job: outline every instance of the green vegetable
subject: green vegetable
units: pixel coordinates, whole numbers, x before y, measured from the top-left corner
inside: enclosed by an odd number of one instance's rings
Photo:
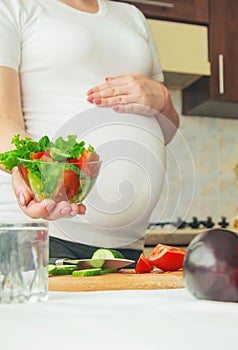
[[[92,268],[94,269],[89,269],[77,270],[73,271],[72,275],[75,276],[91,276],[100,275],[101,273],[101,269],[99,268]]]
[[[14,144],[16,149],[3,153],[0,154],[0,163],[4,165],[4,167],[8,170],[13,170],[11,169],[19,164],[19,158],[26,159],[31,159],[31,154],[36,153],[41,151],[45,151],[47,147],[49,147],[50,142],[48,137],[46,136],[42,137],[39,141],[40,142],[36,142],[29,138],[20,139],[20,135],[19,134],[14,136],[11,142],[13,144]]]
[[[68,138],[68,140],[64,140],[63,137],[58,137],[55,141],[50,143],[50,148],[54,148],[55,152],[57,149],[63,153],[68,154],[69,154],[70,158],[78,158],[82,153],[85,149],[85,143],[86,142],[82,141],[78,143],[76,139],[76,135],[69,135]]]
[[[55,272],[56,267],[57,266],[53,264],[49,264],[48,267],[48,274],[53,274],[54,270]]]
[[[111,269],[104,269],[106,270],[102,269],[100,272],[100,275],[106,274],[113,273],[117,272],[117,269],[115,268]]]
[[[118,251],[116,250],[103,248],[99,248],[93,253],[92,258],[93,259],[110,259],[117,258],[124,259],[124,255]]]
[[[0,154],[0,164],[3,164],[6,169],[11,171],[13,167],[23,165],[26,169],[23,177],[30,186],[33,192],[38,195],[39,199],[50,198],[54,199],[58,197],[57,201],[66,200],[68,193],[72,194],[72,198],[68,198],[70,202],[81,202],[85,196],[91,189],[95,181],[83,174],[77,164],[82,153],[86,150],[94,152],[94,148],[90,145],[86,149],[84,141],[77,142],[76,135],[69,135],[66,140],[60,136],[53,142],[49,140],[48,136],[43,136],[38,142],[34,141],[28,137],[21,139],[19,134],[13,137],[12,144],[15,145],[15,149]],[[75,174],[79,177],[78,186],[74,186],[75,192],[70,191],[71,185],[70,181],[69,177],[65,178],[66,170],[73,170]],[[47,154],[45,158],[34,158],[33,155],[43,152]],[[76,165],[69,161],[76,161]],[[74,183],[76,183],[77,178]]]
[[[77,270],[73,271],[72,275],[76,277],[79,276],[91,276],[107,274],[116,272],[117,270],[116,268],[112,269],[106,269],[104,270],[100,268],[92,268],[94,269],[89,269]]]
[[[11,142],[15,147],[15,149],[4,153],[0,153],[0,164],[3,164],[7,170],[12,170],[13,167],[19,165],[19,158],[26,160],[31,160],[31,155],[39,152],[53,149],[52,152],[56,154],[55,160],[61,160],[67,158],[78,158],[82,154],[85,149],[85,141],[77,142],[76,135],[69,135],[65,141],[60,135],[53,143],[49,140],[48,136],[43,136],[38,142],[34,141],[29,137],[21,139],[19,134],[14,136]],[[90,144],[87,150],[93,151],[94,149]],[[32,165],[28,164],[28,170]]]
[[[70,153],[63,152],[60,150],[56,148],[52,147],[50,149],[50,156],[54,159],[60,161],[70,158]]]
[[[51,275],[64,275],[83,276],[90,276],[107,274],[116,272],[117,270],[116,268],[112,269],[106,269],[104,270],[100,268],[96,268],[88,269],[77,270],[77,265],[66,265],[58,266],[53,264],[49,264],[48,267],[48,274]]]
[[[72,275],[73,271],[77,268],[77,265],[65,265],[59,266],[55,265],[49,265],[48,268],[48,273],[52,275]],[[51,266],[50,269],[50,273],[49,270],[49,266]],[[54,266],[54,269],[53,267]]]
[[[33,173],[30,172],[28,175],[28,179],[30,186],[34,193],[38,193],[37,194],[42,192],[42,185],[40,173],[39,176],[37,172]]]

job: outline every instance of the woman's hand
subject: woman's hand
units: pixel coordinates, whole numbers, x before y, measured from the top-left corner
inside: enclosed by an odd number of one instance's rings
[[[14,168],[12,175],[12,186],[20,207],[25,214],[30,217],[36,219],[40,218],[52,221],[61,218],[71,218],[78,214],[84,215],[86,210],[85,206],[82,204],[79,205],[75,204],[71,204],[66,201],[62,201],[58,203],[50,199],[46,199],[39,202],[35,198],[32,192],[25,182],[22,178],[17,168]]]
[[[158,113],[163,111],[166,105],[168,97],[168,91],[164,85],[156,81],[154,81],[141,74],[134,74],[130,75],[124,75],[112,78],[106,78],[106,82],[103,84],[92,88],[87,92],[88,96],[87,100],[91,103],[93,103],[98,106],[108,106],[113,107],[114,110],[118,112],[131,113],[145,113],[151,115],[154,111]]]
[[[139,74],[132,74],[130,75],[124,75],[112,78],[105,78],[106,82],[102,85],[96,86],[90,89],[87,94],[88,95],[87,100],[95,105],[105,107],[112,107],[113,110],[117,112],[126,113],[140,114],[148,116],[155,116],[160,124],[164,137],[165,144],[169,143],[175,134],[179,126],[179,116],[173,105],[170,95],[164,84],[150,79],[143,75]]]

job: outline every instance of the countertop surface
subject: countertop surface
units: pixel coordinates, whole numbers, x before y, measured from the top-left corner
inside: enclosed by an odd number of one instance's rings
[[[189,294],[186,289],[182,289],[114,291],[98,292],[50,292],[48,301],[32,304],[0,305],[0,339],[1,349],[8,350],[25,349],[23,350],[62,349],[83,349],[92,350],[96,349],[113,350],[119,349],[132,350],[202,350],[212,350],[237,349],[238,303],[230,303],[198,300]]]
[[[214,226],[214,227],[210,229],[202,228],[194,229],[187,227],[186,227],[182,229],[178,229],[166,227],[162,228],[158,226],[154,226],[147,230],[146,235],[145,244],[148,246],[153,246],[159,243],[171,245],[188,245],[194,237],[198,234],[207,230],[220,229],[222,228],[218,226]],[[233,227],[228,226],[226,229],[234,232],[238,235],[238,229]]]

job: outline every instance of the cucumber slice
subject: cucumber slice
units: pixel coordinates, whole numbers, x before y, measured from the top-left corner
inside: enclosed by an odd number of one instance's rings
[[[52,264],[49,264],[48,267],[48,274],[52,274],[56,268],[56,265]]]
[[[124,255],[118,251],[116,250],[103,248],[99,248],[93,253],[92,258],[93,259],[110,259],[117,258],[124,259]]]
[[[101,270],[100,275],[106,274],[113,273],[117,272],[117,269],[115,268],[113,269],[108,269],[102,270],[104,269]]]
[[[50,156],[55,160],[56,160],[60,161],[65,159],[70,158],[70,154],[62,152],[62,151],[56,148],[53,148],[53,146],[50,150]]]
[[[95,259],[95,261],[92,259],[90,263],[90,265],[94,268],[102,268],[105,262],[105,259]]]
[[[55,269],[51,271],[51,274],[54,275],[72,275],[72,273],[77,267],[77,265],[68,265],[56,266],[55,264]]]
[[[42,183],[40,178],[35,174],[31,172],[29,172],[28,175],[28,180],[31,188],[34,193],[37,194],[40,198],[41,200],[42,194]]]
[[[77,270],[73,271],[72,275],[75,276],[91,276],[100,275],[102,270],[99,268],[95,268],[93,269],[89,269]]]

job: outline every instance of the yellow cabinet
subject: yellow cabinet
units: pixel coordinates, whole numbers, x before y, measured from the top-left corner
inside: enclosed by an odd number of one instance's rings
[[[150,28],[158,50],[161,62],[165,75],[165,84],[171,88],[184,88],[203,76],[209,76],[211,73],[211,69],[209,60],[208,35],[208,29],[206,26],[181,23],[159,20],[147,19]]]

